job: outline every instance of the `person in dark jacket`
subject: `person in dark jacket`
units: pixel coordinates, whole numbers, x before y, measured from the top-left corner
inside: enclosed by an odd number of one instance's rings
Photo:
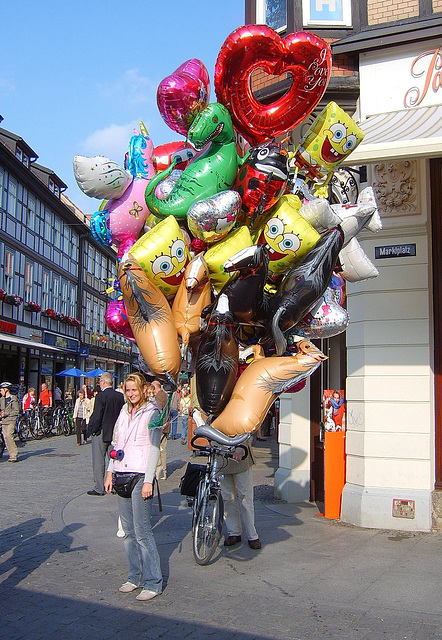
[[[87,492],[88,495],[97,496],[105,495],[104,485],[105,469],[107,469],[114,427],[122,407],[125,402],[124,396],[112,388],[112,377],[110,373],[104,372],[100,377],[99,382],[101,390],[96,396],[93,411],[88,423],[87,434],[87,438],[91,437],[92,445],[92,462],[95,488]]]

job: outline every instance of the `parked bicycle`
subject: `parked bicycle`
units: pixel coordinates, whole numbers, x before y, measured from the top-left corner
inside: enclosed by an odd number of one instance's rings
[[[203,465],[188,464],[188,469],[196,475],[196,482],[192,483],[194,489],[187,489],[185,481],[187,470],[181,485],[181,491],[185,496],[189,490],[193,495],[188,496],[188,503],[192,508],[192,530],[193,554],[196,562],[200,565],[207,565],[212,558],[218,545],[221,535],[224,512],[222,496],[218,478],[224,466],[223,461],[233,457],[233,454],[237,448],[241,448],[244,452],[243,460],[248,455],[248,451],[244,444],[251,435],[247,433],[232,437],[225,435],[204,422],[199,411],[194,410],[192,414],[197,426],[191,441],[192,447],[207,455],[207,463]],[[198,445],[197,440],[204,437],[209,441],[209,445]]]
[[[32,419],[29,411],[22,411],[17,418],[16,425],[16,433],[20,441],[24,443],[31,437],[31,433]]]
[[[53,423],[53,430],[56,435],[62,435],[68,436],[73,433],[74,429],[72,414],[68,406],[64,405],[59,405],[54,408],[52,417]]]

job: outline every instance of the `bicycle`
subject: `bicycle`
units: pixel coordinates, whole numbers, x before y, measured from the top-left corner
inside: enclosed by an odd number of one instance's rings
[[[31,428],[32,420],[29,411],[23,411],[17,416],[16,427],[16,433],[20,441],[24,443],[28,440],[31,435]]]
[[[225,435],[204,422],[199,411],[195,410],[191,413],[198,426],[195,430],[191,442],[192,447],[207,454],[208,459],[205,466],[201,465],[200,476],[194,497],[188,497],[188,503],[192,508],[192,529],[193,555],[198,565],[207,565],[212,558],[218,545],[221,535],[224,513],[223,500],[219,483],[218,476],[222,469],[222,461],[232,457],[235,449],[240,448],[244,451],[243,459],[248,456],[248,451],[244,444],[250,437],[249,433],[231,437]],[[209,441],[209,445],[201,446],[195,442],[200,438],[205,438]]]
[[[64,405],[60,405],[54,408],[53,415],[53,429],[57,435],[62,435],[69,436],[73,431],[73,421],[68,407]]]

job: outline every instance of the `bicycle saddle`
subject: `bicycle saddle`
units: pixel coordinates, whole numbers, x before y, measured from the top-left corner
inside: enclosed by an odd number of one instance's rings
[[[245,433],[235,436],[231,437],[224,434],[213,427],[205,423],[201,425],[196,427],[194,431],[194,436],[203,437],[210,440],[214,441],[219,444],[224,445],[235,447],[243,444],[249,439],[250,435],[249,433]]]

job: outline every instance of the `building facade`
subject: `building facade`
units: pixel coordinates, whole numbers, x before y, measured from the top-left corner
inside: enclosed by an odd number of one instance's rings
[[[282,34],[303,29],[313,31],[331,43],[334,64],[353,72],[334,81],[321,102],[334,100],[356,119],[365,132],[365,139],[349,158],[362,186],[371,184],[375,190],[384,227],[378,235],[361,234],[360,244],[380,273],[377,278],[346,286],[350,324],[345,334],[321,343],[322,350],[329,356],[327,365],[313,375],[304,391],[281,397],[280,457],[275,479],[276,494],[290,501],[310,499],[320,503],[327,500],[327,488],[324,484],[324,446],[320,434],[321,404],[324,389],[344,389],[347,399],[346,472],[340,519],[358,526],[407,530],[428,530],[440,523],[442,478],[441,385],[441,228],[439,206],[441,196],[442,130],[441,125],[442,93],[440,75],[442,64],[442,2],[438,0],[409,0],[405,2],[316,2],[288,2],[246,0],[246,21],[267,21]],[[267,78],[266,99],[271,101],[282,89]],[[343,102],[336,93],[333,83],[348,84]]]
[[[109,299],[105,292],[115,274],[116,251],[96,244],[90,233],[87,219],[64,194],[67,185],[51,170],[37,163],[38,156],[20,136],[0,127],[0,377],[20,387],[20,391],[29,386],[39,389],[42,381],[52,387],[57,383],[65,392],[79,382],[72,378],[57,377],[57,373],[71,367],[90,370],[99,366],[120,378],[130,366],[132,355],[131,343],[110,333],[107,329],[104,320],[105,309]]]

